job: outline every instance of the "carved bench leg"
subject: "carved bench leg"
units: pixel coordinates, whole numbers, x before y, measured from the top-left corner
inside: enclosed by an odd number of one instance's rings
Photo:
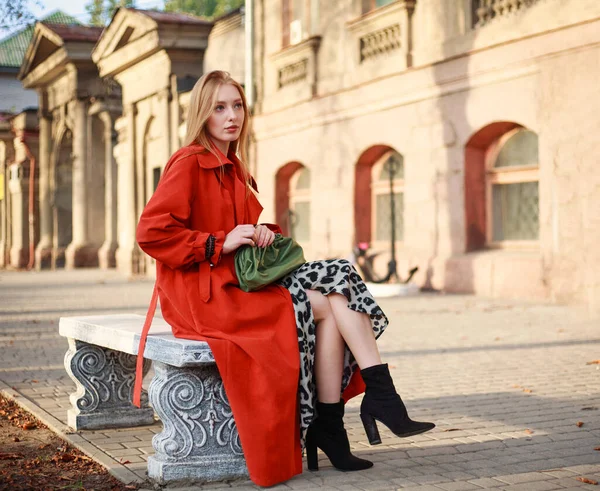
[[[148,474],[150,478],[163,482],[186,480],[210,482],[244,477],[248,475],[238,433],[219,373],[214,363],[194,368],[179,368],[155,361],[155,375],[149,387],[150,402],[159,416],[164,426],[162,432],[154,436],[152,442],[156,454],[148,458]]]
[[[69,349],[65,356],[65,366],[68,374],[76,384],[78,390],[70,395],[71,407],[68,411],[68,425],[77,430],[87,429],[87,430],[148,425],[154,422],[153,410],[148,405],[147,393],[142,393],[141,408],[136,407],[131,403],[135,375],[136,357],[125,353],[112,350],[69,338]],[[151,360],[145,360],[143,374],[147,374],[151,365]]]

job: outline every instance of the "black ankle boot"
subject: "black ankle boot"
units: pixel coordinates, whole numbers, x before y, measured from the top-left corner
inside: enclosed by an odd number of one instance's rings
[[[351,454],[349,441],[343,424],[344,408],[344,403],[342,400],[338,403],[327,404],[318,402],[316,406],[317,417],[308,429],[306,440],[306,448],[308,469],[312,471],[318,470],[317,446],[325,453],[335,468],[344,471],[353,471],[366,469],[372,467],[373,463],[367,460],[361,459]]]
[[[366,391],[361,406],[361,418],[370,444],[374,445],[382,443],[376,423],[376,420],[384,424],[397,436],[406,437],[426,432],[434,428],[435,424],[427,422],[419,422],[411,420],[404,404],[395,389],[387,364],[381,364],[361,370],[361,374],[366,386]]]

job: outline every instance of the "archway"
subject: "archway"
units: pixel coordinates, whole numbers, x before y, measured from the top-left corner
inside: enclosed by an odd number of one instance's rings
[[[289,162],[280,168],[276,174],[275,179],[275,218],[276,222],[281,228],[284,235],[292,235],[293,216],[290,205],[290,182],[293,176],[299,171],[305,167],[300,162]]]
[[[539,225],[539,196],[538,191],[539,171],[537,134],[514,122],[494,122],[481,129],[470,138],[465,149],[465,200],[466,248],[467,252],[498,245],[509,245],[514,242],[534,244],[538,239]]]
[[[364,151],[358,159],[355,169],[354,216],[356,243],[368,243],[389,244],[391,235],[390,178],[389,171],[391,165],[393,169],[392,177],[392,187],[394,198],[394,214],[395,240],[400,242],[403,238],[404,182],[404,160],[402,155],[390,146],[384,145],[375,145]]]

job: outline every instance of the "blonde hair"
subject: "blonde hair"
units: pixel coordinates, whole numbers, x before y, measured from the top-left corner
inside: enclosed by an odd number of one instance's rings
[[[220,158],[209,135],[207,128],[207,121],[214,111],[218,97],[218,89],[225,84],[230,84],[238,89],[244,110],[244,118],[239,138],[230,143],[230,148],[236,155],[242,163],[243,181],[250,185],[250,175],[247,162],[248,158],[249,124],[249,113],[244,91],[241,85],[230,76],[229,72],[216,70],[204,74],[196,83],[191,91],[187,122],[187,130],[183,145],[199,144],[215,155],[220,162]]]

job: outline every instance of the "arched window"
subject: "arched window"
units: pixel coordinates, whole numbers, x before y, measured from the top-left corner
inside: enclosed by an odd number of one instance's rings
[[[537,241],[539,237],[539,182],[538,137],[534,132],[523,128],[516,128],[501,137],[495,150],[491,153],[486,170],[487,204],[488,228],[487,232],[489,245],[501,245],[513,242],[525,243]]]
[[[394,151],[389,151],[371,168],[372,226],[372,237],[374,242],[389,243],[391,239],[392,219],[390,192],[390,170],[392,173],[392,186],[394,198],[395,241],[402,241],[404,237],[404,163],[402,155]]]
[[[289,206],[292,213],[291,228],[292,235],[295,240],[305,242],[310,240],[310,219],[311,215],[310,198],[310,186],[311,174],[308,168],[302,167],[290,178]]]

